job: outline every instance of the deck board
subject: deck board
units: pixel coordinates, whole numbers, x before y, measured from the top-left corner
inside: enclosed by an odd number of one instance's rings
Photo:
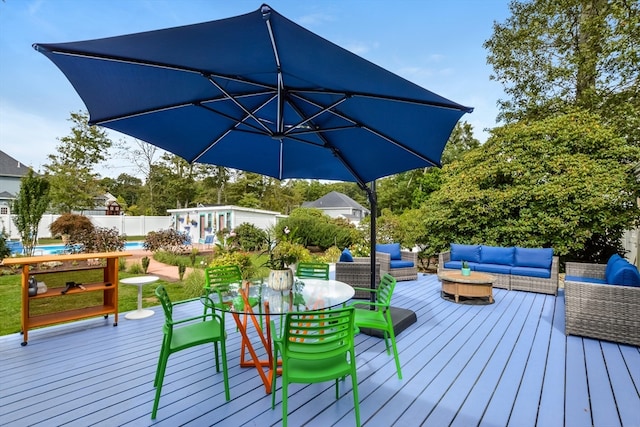
[[[398,380],[392,356],[387,355],[382,339],[361,334],[356,337],[361,418],[364,426],[447,426],[499,425],[530,426],[640,426],[640,348],[564,334],[564,297],[494,289],[495,303],[490,305],[464,305],[442,300],[436,275],[420,275],[417,281],[398,282],[392,305],[415,310],[418,321],[396,337],[404,379]],[[152,422],[150,414],[155,392],[152,385],[161,340],[163,317],[160,307],[154,307],[155,315],[144,320],[130,321],[121,316],[119,326],[111,327],[112,319],[97,318],[32,330],[28,346],[20,347],[21,335],[0,336],[0,425],[7,426],[35,425],[132,426],[209,426],[281,425],[281,386],[278,380],[275,410],[271,410],[271,398],[253,369],[239,368],[240,336],[230,315],[226,319],[231,402],[225,402],[222,375],[215,370],[212,346],[202,346],[170,356],[157,420]],[[341,399],[335,400],[333,383],[289,386],[289,423],[293,426],[352,426],[354,422],[351,381],[340,382]],[[177,314],[192,315],[202,312],[198,301],[180,307]]]

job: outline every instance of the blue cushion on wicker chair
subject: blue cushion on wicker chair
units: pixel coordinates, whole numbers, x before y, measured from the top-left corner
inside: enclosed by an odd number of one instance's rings
[[[376,244],[376,251],[390,254],[390,260],[402,260],[401,252],[401,248],[399,243],[392,243],[390,244]]]
[[[640,287],[640,274],[636,266],[631,264],[625,259],[622,258],[614,262],[608,276],[606,276],[607,283],[617,285]]]

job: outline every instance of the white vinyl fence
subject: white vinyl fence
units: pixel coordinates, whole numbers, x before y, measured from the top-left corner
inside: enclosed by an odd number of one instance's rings
[[[170,228],[172,225],[172,216],[130,216],[122,215],[118,216],[112,215],[86,215],[96,227],[109,228],[114,228],[118,230],[120,234],[131,236],[143,236],[152,231],[157,231]],[[0,230],[4,229],[10,239],[19,239],[20,237],[16,227],[9,215],[0,215]],[[38,230],[38,237],[41,238],[53,237],[49,229],[49,225],[61,215],[46,214],[41,219]]]

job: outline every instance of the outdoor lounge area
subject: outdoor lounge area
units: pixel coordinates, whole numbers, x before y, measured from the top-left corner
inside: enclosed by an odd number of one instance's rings
[[[362,425],[376,426],[465,426],[474,425],[499,426],[640,426],[640,347],[565,335],[564,290],[557,296],[536,293],[494,289],[494,305],[455,304],[441,298],[438,276],[419,274],[417,281],[398,282],[391,305],[415,310],[418,320],[396,337],[404,379],[398,380],[393,358],[385,353],[382,339],[361,334],[356,336],[357,371]],[[163,311],[158,305],[152,317],[134,321],[124,319],[115,327],[103,317],[32,330],[28,346],[22,347],[19,333],[0,337],[2,380],[0,387],[0,424],[7,426],[40,425],[167,425],[217,426],[280,425],[282,419],[280,385],[278,381],[275,410],[271,410],[271,399],[254,369],[239,367],[240,337],[231,318],[227,323],[227,345],[231,401],[225,402],[223,376],[215,371],[211,347],[201,346],[173,355],[168,364],[157,421],[150,418],[154,395],[153,380],[162,337]],[[350,380],[340,383],[340,399],[335,399],[334,383],[294,384],[289,388],[289,426],[353,426],[354,420]],[[195,316],[203,311],[199,301],[184,305],[185,312]]]

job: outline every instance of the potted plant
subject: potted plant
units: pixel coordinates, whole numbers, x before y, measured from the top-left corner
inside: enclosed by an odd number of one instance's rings
[[[471,270],[469,266],[467,261],[462,261],[462,266],[461,271],[463,276],[469,276],[471,272]]]
[[[305,249],[302,245],[286,240],[286,236],[290,233],[287,227],[283,231],[285,237],[281,240],[275,239],[275,233],[273,229],[268,230],[265,241],[269,258],[263,265],[269,268],[270,271],[267,283],[272,289],[281,291],[289,289],[293,286],[294,276],[291,266],[300,260],[301,254]]]

